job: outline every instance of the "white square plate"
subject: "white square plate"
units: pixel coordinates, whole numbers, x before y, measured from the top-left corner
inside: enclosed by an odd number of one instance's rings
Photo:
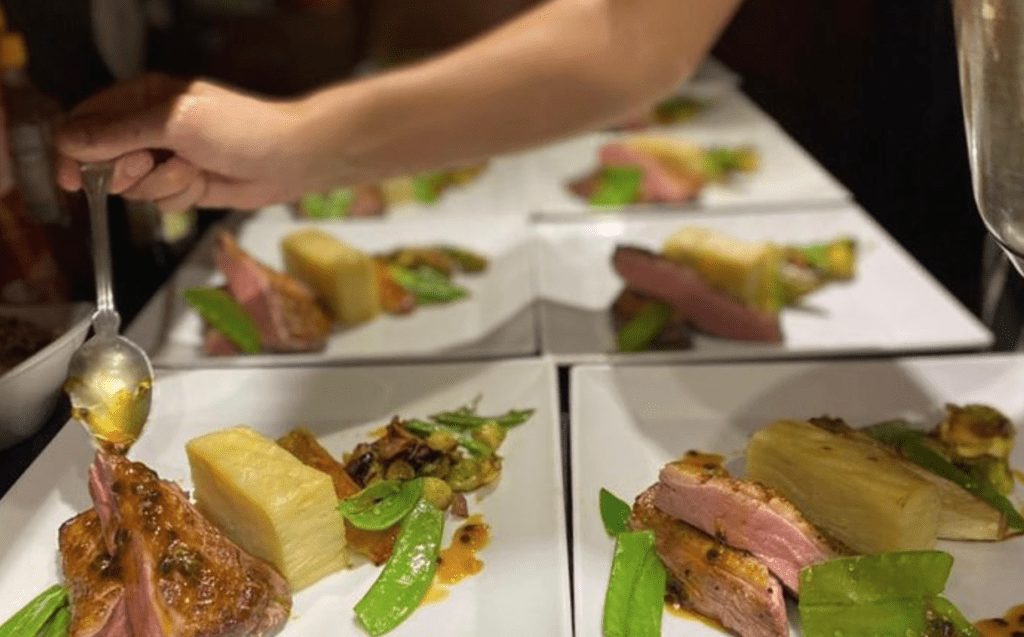
[[[549,223],[538,226],[539,244],[538,286],[541,299],[541,348],[562,363],[601,362],[608,360],[639,362],[771,358],[820,355],[893,353],[921,351],[982,349],[991,343],[992,335],[865,213],[850,203],[814,211],[750,212],[740,214],[686,213],[636,219],[595,220],[577,223]],[[784,340],[781,344],[752,343],[695,335],[691,349],[615,355],[616,342],[608,308],[624,285],[610,263],[616,244],[624,243],[659,250],[667,236],[687,225],[710,227],[741,239],[795,243],[822,241],[849,234],[858,242],[857,273],[853,281],[830,284],[805,298],[802,306],[783,309],[781,317]]]
[[[239,232],[239,245],[269,266],[283,270],[280,242],[285,235],[304,227],[317,226],[365,252],[376,253],[404,245],[450,243],[478,251],[491,261],[483,274],[459,276],[457,282],[469,290],[469,297],[450,304],[420,307],[408,316],[383,315],[365,324],[332,332],[325,350],[316,353],[213,357],[202,352],[202,319],[183,300],[183,291],[192,287],[218,285],[224,280],[213,264],[211,237],[201,243],[164,288],[151,300],[127,333],[149,352],[155,365],[169,367],[239,367],[406,360],[450,360],[531,355],[538,349],[532,304],[535,296],[532,278],[532,236],[524,218],[481,218],[410,219],[400,224],[372,221],[358,223],[293,221],[244,223]]]
[[[777,419],[833,415],[857,427],[900,415],[924,423],[938,422],[945,402],[982,402],[1000,409],[1019,426],[1024,425],[1024,355],[989,355],[863,362],[817,362],[677,367],[633,367],[583,366],[572,370],[570,430],[575,609],[578,635],[599,635],[613,546],[601,523],[597,494],[603,486],[630,503],[638,493],[657,480],[658,469],[690,448],[739,457],[751,432]],[[1001,615],[1021,600],[1020,572],[1024,572],[1024,536],[1001,542],[939,542],[939,548],[954,554],[955,562],[945,594],[973,621]],[[715,635],[722,633],[702,623],[665,614],[662,633],[665,637]],[[1019,440],[1010,463],[1024,467],[1024,449]]]
[[[651,135],[682,139],[710,146],[752,146],[760,153],[761,165],[757,171],[748,175],[738,175],[728,184],[707,186],[690,208],[721,210],[743,206],[777,206],[791,204],[830,203],[849,200],[849,192],[773,121],[738,90],[710,96],[707,108],[690,120],[676,126],[656,128],[638,133],[592,133],[520,155],[527,201],[533,211],[544,216],[576,215],[601,212],[568,190],[565,185],[596,168],[599,147],[617,139],[638,135]],[[635,206],[639,210],[658,210],[659,206]]]
[[[555,373],[553,367],[537,360],[504,363],[395,367],[165,371],[156,382],[153,416],[131,456],[148,464],[166,479],[178,480],[188,489],[190,476],[184,449],[185,441],[209,431],[243,423],[275,438],[297,425],[309,426],[333,455],[340,455],[396,415],[422,416],[461,405],[481,394],[484,413],[533,406],[537,411],[531,420],[510,432],[501,452],[505,460],[501,480],[483,497],[469,496],[470,511],[481,513],[492,528],[492,541],[479,555],[486,565],[480,574],[451,587],[448,599],[419,608],[393,635],[418,636],[433,634],[442,625],[446,635],[562,636],[570,634],[568,571]],[[59,581],[56,541],[59,524],[90,505],[85,482],[93,451],[82,428],[70,422],[0,502],[0,618],[5,618],[47,586]],[[376,578],[380,569],[356,559],[354,568],[332,575],[295,595],[293,616],[281,636],[360,635],[351,608]],[[446,523],[446,546],[458,522],[451,518]]]

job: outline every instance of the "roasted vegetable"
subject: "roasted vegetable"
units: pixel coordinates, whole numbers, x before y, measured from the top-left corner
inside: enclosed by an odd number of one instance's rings
[[[185,291],[184,296],[187,303],[197,310],[202,318],[212,327],[224,335],[241,351],[248,354],[255,354],[261,352],[261,341],[259,329],[244,308],[226,291],[214,288],[194,288]]]
[[[937,438],[949,448],[956,458],[976,458],[980,456],[990,456],[1003,459],[1007,458],[1012,450],[1016,431],[1008,418],[996,409],[984,405],[970,404],[962,407],[950,404],[946,408],[946,416],[938,426],[936,432]]]
[[[760,160],[758,153],[752,148],[746,147],[729,148],[723,147],[712,147],[704,150],[702,165],[703,176],[709,181],[716,182],[722,182],[735,172],[754,172],[759,168]]]
[[[938,490],[932,483],[916,474],[892,451],[866,437],[845,435],[849,428],[839,422],[833,427],[825,420],[814,423],[797,421],[778,421],[756,432],[746,448],[746,477],[776,489],[795,504],[810,522],[857,552],[872,553],[885,551],[930,548],[935,543],[941,506]]]
[[[750,307],[770,312],[777,312],[784,303],[784,292],[780,280],[783,251],[771,243],[750,243],[738,240],[710,229],[690,226],[679,230],[666,240],[663,247],[663,255],[670,260],[694,269],[711,285],[727,293]]]
[[[489,264],[488,259],[482,255],[467,249],[448,245],[444,245],[437,248],[443,252],[457,264],[460,270],[466,273],[477,273],[485,271]]]
[[[312,432],[304,428],[297,428],[278,440],[277,444],[288,451],[305,464],[325,473],[331,477],[337,498],[343,500],[359,492],[362,488],[345,470],[343,465],[319,444]],[[397,525],[382,531],[368,531],[357,528],[346,520],[345,525],[345,536],[348,548],[365,556],[377,565],[382,564],[390,557],[398,530]]]
[[[420,499],[409,513],[402,521],[394,552],[375,582],[354,608],[357,618],[370,635],[377,636],[390,631],[403,622],[420,604],[429,589],[437,568],[437,558],[442,539],[444,519],[441,511],[424,499]]]
[[[988,482],[959,468],[931,445],[925,434],[900,421],[890,421],[865,428],[864,432],[876,440],[894,449],[902,456],[919,467],[956,485],[965,492],[971,494],[986,505],[981,509],[955,492],[943,491],[940,495],[943,500],[943,514],[953,516],[968,516],[974,520],[962,520],[960,528],[977,530],[976,534],[959,534],[945,528],[940,518],[939,537],[951,539],[997,539],[1003,536],[1003,522],[1014,530],[1024,530],[1024,519],[1009,500]]]
[[[849,238],[841,238],[829,242],[786,247],[786,257],[789,262],[801,267],[810,269],[825,280],[849,280],[855,275],[856,245],[854,240]]]
[[[688,96],[677,95],[666,99],[656,105],[653,110],[652,118],[656,123],[664,125],[681,123],[688,120],[706,108],[705,102]]]
[[[605,637],[660,637],[667,574],[654,548],[654,533],[648,530],[623,532],[617,535],[615,550],[604,606],[603,621],[603,633]]]
[[[416,297],[404,287],[395,280],[388,265],[380,260],[375,260],[374,265],[381,307],[384,312],[391,314],[407,314],[413,311],[417,306]]]
[[[431,477],[422,478],[423,482],[423,493],[422,497],[439,509],[443,511],[448,509],[452,502],[454,495],[452,488],[443,480]]]

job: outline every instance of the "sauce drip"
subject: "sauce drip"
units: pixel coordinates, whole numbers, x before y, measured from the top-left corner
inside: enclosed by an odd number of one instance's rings
[[[1024,636],[1024,603],[1012,608],[1005,614],[1003,618],[996,618],[988,619],[977,622],[976,626],[982,637],[1019,637]]]
[[[424,605],[441,602],[447,599],[449,595],[449,589],[443,586],[438,585],[436,581],[435,581],[428,590],[421,602],[421,605]]]
[[[681,606],[677,601],[666,600],[665,606],[665,610],[668,614],[678,618],[690,621],[697,621],[724,633],[728,632],[725,628],[715,621],[710,618],[703,616]]]
[[[113,453],[124,454],[138,438],[150,409],[152,382],[146,379],[135,387],[123,387],[112,394],[106,402],[96,407],[74,407],[71,412],[71,417],[83,424],[92,437],[95,445],[102,450]],[[80,380],[73,378],[68,381],[68,386],[72,386]]]
[[[440,553],[438,560],[437,578],[442,584],[454,584],[481,571],[483,567],[483,562],[477,558],[476,552],[487,546],[490,539],[490,527],[484,523],[482,517],[478,514],[472,516],[461,526],[457,529],[452,539],[451,545]]]

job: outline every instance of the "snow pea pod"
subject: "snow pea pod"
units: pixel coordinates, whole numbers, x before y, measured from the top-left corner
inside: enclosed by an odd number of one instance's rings
[[[420,499],[402,522],[392,555],[375,582],[354,608],[357,617],[369,634],[375,637],[387,633],[399,625],[418,607],[433,581],[437,566],[437,559],[442,537],[444,519],[441,511],[425,500]]]
[[[385,480],[372,484],[361,491],[339,503],[339,511],[352,525],[362,530],[377,531],[389,528],[406,516],[415,506],[422,494],[423,482],[420,478],[407,481]]]
[[[905,551],[852,557],[832,560],[805,568],[800,572],[800,602],[802,606],[821,605],[856,605],[895,599],[922,598],[937,595],[943,591],[953,563],[953,556],[941,551]]]
[[[617,537],[610,578],[604,604],[603,631],[605,637],[659,637],[661,633],[661,623],[667,574],[654,549],[654,535],[650,530],[620,533]]]
[[[68,606],[61,606],[39,634],[39,637],[67,637],[69,631],[71,620],[71,614]]]
[[[481,416],[469,411],[459,411],[443,412],[430,416],[430,420],[458,429],[472,429],[480,427],[490,422],[494,422],[504,427],[510,428],[524,423],[530,419],[534,413],[535,409],[516,410],[512,409],[504,414],[493,416]]]
[[[422,437],[428,437],[433,433],[439,431],[449,433],[455,437],[459,445],[463,446],[471,455],[479,457],[484,457],[493,455],[494,451],[491,447],[481,442],[462,432],[453,430],[445,426],[435,423],[431,423],[420,420],[412,420],[403,422],[403,426],[410,432]]]
[[[647,305],[621,327],[617,336],[617,342],[618,350],[622,352],[632,352],[643,351],[649,348],[668,323],[671,315],[671,310],[665,303],[653,302]]]
[[[628,530],[628,520],[630,516],[631,510],[628,504],[607,490],[602,488],[599,494],[599,504],[601,517],[606,531],[610,536],[615,536]]]
[[[453,302],[468,295],[468,291],[454,283],[444,275],[430,267],[424,266],[412,269],[396,265],[389,265],[389,271],[395,281],[409,292],[415,296],[418,303],[423,304],[439,304]]]
[[[633,166],[609,166],[601,169],[598,179],[596,188],[590,198],[590,203],[595,206],[622,206],[638,202],[645,173],[641,168]]]
[[[958,467],[941,454],[927,445],[925,441],[925,434],[900,421],[889,421],[864,428],[864,432],[876,440],[892,448],[909,461],[960,486],[1005,515],[1007,527],[1016,530],[1024,530],[1024,519],[1011,502],[1004,496],[989,482],[976,475],[972,475]]]
[[[68,597],[65,588],[59,585],[54,585],[36,597],[0,626],[0,637],[36,637],[55,613],[62,608],[66,607]]]
[[[226,337],[244,353],[255,354],[261,351],[260,333],[252,319],[232,296],[223,290],[212,288],[194,288],[184,291],[185,301],[197,310],[203,319]]]

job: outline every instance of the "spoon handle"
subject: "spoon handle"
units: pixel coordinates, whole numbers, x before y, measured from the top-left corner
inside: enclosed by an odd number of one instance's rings
[[[113,162],[96,162],[82,164],[82,178],[90,212],[94,269],[97,298],[97,312],[93,319],[94,329],[98,332],[117,333],[120,322],[120,318],[115,308],[113,291],[107,204],[108,189],[113,169]]]

